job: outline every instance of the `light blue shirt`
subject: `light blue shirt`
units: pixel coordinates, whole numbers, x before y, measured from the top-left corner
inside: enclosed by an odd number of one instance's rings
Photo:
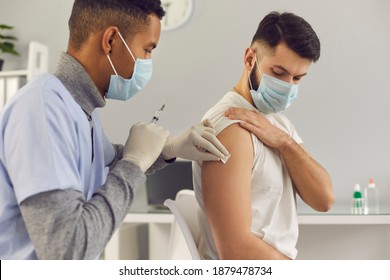
[[[108,140],[104,133],[99,119],[95,111],[91,114],[93,121],[93,142],[91,136],[91,127],[85,113],[60,81],[53,75],[43,74],[25,86],[7,103],[0,120],[0,259],[35,259],[36,255],[23,221],[19,207],[20,203],[27,198],[36,194],[53,190],[72,189],[82,192],[86,200],[90,199],[95,191],[107,181],[108,165],[115,158],[115,151],[113,146]]]

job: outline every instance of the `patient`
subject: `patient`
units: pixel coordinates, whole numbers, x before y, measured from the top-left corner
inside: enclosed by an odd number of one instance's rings
[[[193,163],[194,187],[196,197],[201,209],[199,217],[201,229],[201,239],[198,249],[203,259],[295,259],[297,255],[298,226],[296,204],[296,193],[306,203],[317,211],[328,211],[335,200],[330,176],[302,147],[303,142],[292,124],[281,112],[291,105],[297,96],[299,83],[307,73],[310,65],[318,60],[320,55],[320,42],[310,25],[303,19],[293,14],[272,12],[261,21],[250,46],[244,53],[244,70],[240,80],[220,101],[205,114],[204,119],[209,119],[217,131],[218,138],[232,154],[227,163],[217,162],[197,162]]]

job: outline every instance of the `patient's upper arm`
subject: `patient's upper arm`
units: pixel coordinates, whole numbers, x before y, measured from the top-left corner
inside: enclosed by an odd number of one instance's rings
[[[240,248],[234,248],[234,244],[238,244],[238,241],[251,233],[251,174],[253,163],[253,146],[251,136],[249,132],[243,129],[237,124],[233,124],[228,127],[219,134],[218,138],[231,154],[231,156],[226,164],[219,162],[203,162],[202,167],[202,186],[205,209],[211,228],[219,256],[229,254]]]

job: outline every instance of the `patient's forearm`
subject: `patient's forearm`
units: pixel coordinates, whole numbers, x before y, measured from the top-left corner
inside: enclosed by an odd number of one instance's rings
[[[288,169],[290,175],[299,194],[304,201],[314,209],[320,211],[328,211],[334,202],[334,194],[331,179],[325,169],[320,165],[298,144],[292,139],[288,137],[285,137],[289,139],[283,147],[279,149],[280,152]]]

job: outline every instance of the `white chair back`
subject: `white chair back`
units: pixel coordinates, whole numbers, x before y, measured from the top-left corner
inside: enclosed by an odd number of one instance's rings
[[[198,251],[198,246],[200,237],[200,233],[197,215],[198,215],[199,207],[195,197],[194,191],[185,189],[179,191],[176,196],[175,200],[167,199],[164,203],[171,211],[175,218],[171,228],[169,249],[170,247],[169,255],[170,259],[188,259],[201,260]]]

